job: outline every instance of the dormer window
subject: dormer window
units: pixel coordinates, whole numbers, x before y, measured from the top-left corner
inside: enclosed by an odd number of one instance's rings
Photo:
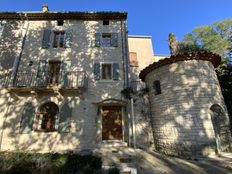
[[[109,20],[103,20],[103,25],[109,25]]]
[[[63,31],[54,31],[54,35],[53,48],[64,48],[64,38],[65,32]]]
[[[63,20],[58,20],[57,22],[57,26],[63,26],[64,22]]]

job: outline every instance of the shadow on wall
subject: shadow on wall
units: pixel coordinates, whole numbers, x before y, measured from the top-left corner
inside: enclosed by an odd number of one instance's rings
[[[149,85],[149,94],[151,105],[153,132],[156,150],[169,155],[180,156],[187,158],[196,158],[202,155],[206,155],[215,151],[216,146],[215,137],[215,132],[213,127],[210,113],[210,109],[213,104],[218,103],[225,109],[222,110],[226,110],[223,102],[223,98],[221,94],[220,87],[213,67],[211,63],[206,61],[189,60],[191,61],[183,61],[164,66],[154,70],[149,77],[150,80]],[[159,80],[160,82],[162,93],[157,96],[152,84],[155,80]],[[228,128],[227,121],[224,120],[223,124]]]
[[[65,21],[64,27],[55,27],[52,21],[42,22],[33,25],[30,21],[24,48],[19,66],[19,71],[32,72],[37,73],[40,60],[57,60],[62,61],[71,60],[71,64],[76,66],[71,66],[71,71],[86,71],[89,83],[88,90],[74,93],[63,92],[64,99],[59,99],[55,93],[47,93],[43,91],[34,94],[24,93],[10,93],[11,98],[5,89],[1,89],[1,97],[0,110],[3,111],[2,119],[3,121],[1,129],[1,148],[5,150],[42,151],[62,151],[77,150],[85,148],[90,148],[96,144],[101,138],[101,132],[99,132],[101,125],[99,124],[100,118],[97,114],[98,108],[91,103],[97,101],[90,101],[88,97],[94,100],[100,101],[109,98],[121,98],[120,92],[123,87],[123,75],[121,70],[120,80],[110,82],[106,85],[103,83],[94,80],[93,69],[95,61],[105,62],[109,61],[114,63],[116,55],[122,55],[120,27],[110,26],[110,29],[101,27],[100,22],[78,21],[74,22],[70,21]],[[32,131],[26,134],[20,134],[21,116],[26,102],[32,102],[37,110],[44,102],[46,97],[46,101],[53,99],[59,107],[66,101],[73,101],[76,108],[83,108],[82,113],[75,111],[75,115],[71,118],[71,124],[72,128],[69,133],[46,132],[36,132]],[[57,30],[71,27],[75,28],[73,35],[73,40],[71,48],[53,48],[43,49],[41,48],[43,33],[46,28]],[[94,34],[99,31],[104,32],[115,32],[119,33],[119,44],[117,48],[103,48],[94,46]],[[12,54],[12,49],[10,49],[14,40],[16,40],[18,31],[11,30],[11,24],[9,29],[7,35],[3,37],[4,43],[2,47],[6,52],[5,55]],[[122,57],[118,57],[117,61],[122,63]],[[19,48],[14,48],[14,51],[17,52]],[[22,22],[16,22],[18,26]],[[120,66],[120,69],[124,68]],[[35,113],[30,113],[34,115]]]

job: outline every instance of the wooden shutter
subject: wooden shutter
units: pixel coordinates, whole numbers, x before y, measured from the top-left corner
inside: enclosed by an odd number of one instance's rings
[[[49,48],[50,46],[50,40],[51,30],[47,29],[45,29],[43,33],[42,48],[45,49]]]
[[[67,61],[63,61],[61,64],[60,73],[60,82],[63,87],[65,87],[69,86],[71,82],[70,81],[69,77],[71,72],[70,70],[71,66],[71,60],[65,60]]]
[[[38,71],[37,73],[36,86],[45,86],[47,85],[48,73],[48,66],[46,61],[44,60],[40,60],[39,63]]]
[[[113,63],[113,80],[119,80],[119,64],[117,63]]]
[[[94,79],[96,80],[100,80],[100,63],[94,63]]]
[[[112,37],[111,44],[112,47],[118,47],[118,33],[112,33]]]
[[[32,130],[33,126],[33,122],[35,114],[35,108],[31,102],[29,102],[25,104],[22,114],[20,125],[20,133],[30,133]]]
[[[73,34],[73,30],[67,30],[65,34],[65,48],[70,48],[72,43]]]
[[[138,66],[137,55],[137,53],[135,52],[130,52],[129,54],[130,66]]]
[[[68,133],[70,130],[70,125],[71,127],[70,123],[72,115],[72,108],[71,103],[65,103],[61,108],[59,123],[59,125],[58,129],[59,133]]]
[[[95,47],[100,47],[101,45],[101,34],[99,33],[95,33]]]
[[[2,20],[0,23],[0,36],[1,38],[4,28],[5,24]]]

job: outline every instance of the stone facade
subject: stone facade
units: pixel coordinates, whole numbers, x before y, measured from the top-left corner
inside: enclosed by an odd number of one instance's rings
[[[174,56],[169,59],[173,59],[173,63],[163,64],[156,68],[154,63],[150,70],[146,72],[145,81],[149,89],[149,95],[151,106],[151,111],[152,115],[151,119],[154,138],[155,147],[157,151],[170,155],[195,158],[199,155],[206,155],[217,150],[216,141],[217,135],[213,126],[212,117],[212,112],[211,107],[215,104],[221,107],[225,115],[223,123],[226,127],[228,137],[230,137],[227,112],[217,77],[212,63],[207,60],[197,60],[193,59],[189,60],[185,60],[175,61]],[[160,94],[156,90],[155,81],[159,81],[160,85]],[[226,144],[230,144],[228,140]]]
[[[69,20],[69,14],[63,14],[65,19],[63,26],[58,26],[56,19],[43,20],[39,19],[35,20],[29,20],[34,17],[29,14],[29,19],[16,20],[12,16],[12,20],[6,19],[4,24],[4,28],[1,37],[1,45],[0,49],[1,57],[1,78],[0,117],[0,142],[2,151],[8,150],[13,151],[17,150],[43,152],[56,152],[79,151],[83,149],[93,149],[102,145],[102,130],[101,107],[105,105],[118,105],[122,107],[123,137],[119,142],[128,142],[128,122],[126,111],[127,105],[123,104],[124,100],[120,92],[125,86],[127,82],[126,76],[127,72],[127,61],[126,47],[127,43],[126,36],[126,14],[121,13],[121,17],[114,19],[114,13],[108,13],[104,16],[99,13],[90,14],[78,13],[76,20],[72,13]],[[85,77],[82,88],[68,90],[50,89],[48,90],[44,87],[39,89],[32,87],[19,86],[15,87],[10,85],[5,86],[5,78],[8,72],[25,72],[31,74],[37,74],[41,61],[50,62],[61,62],[70,61],[69,72],[85,72]],[[49,132],[39,132],[32,129],[28,132],[21,132],[22,122],[22,114],[27,102],[31,102],[36,111],[32,115],[36,114],[40,106],[48,102],[54,102],[59,108],[59,117],[62,113],[61,109],[67,102],[72,109],[71,111],[70,128],[68,132],[62,133],[57,131]],[[45,30],[56,31],[72,31],[72,36],[71,45],[67,48],[53,48],[52,44],[55,36],[51,36],[49,43],[49,48],[43,49],[42,44]],[[94,72],[95,63],[116,64],[118,65],[117,69],[118,79],[102,80],[96,80]],[[96,40],[95,33],[117,33],[117,46],[111,47],[104,47],[95,45]],[[107,15],[109,18],[109,25],[103,25],[103,20],[107,20]],[[83,15],[87,20],[77,18]],[[3,19],[5,14],[0,14]],[[24,78],[21,73],[20,79]],[[42,12],[37,15],[43,15]],[[48,16],[53,14],[48,13]]]

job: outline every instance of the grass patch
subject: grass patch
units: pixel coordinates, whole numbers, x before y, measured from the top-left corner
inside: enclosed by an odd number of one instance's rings
[[[60,154],[56,153],[54,154],[48,153],[44,154],[36,153],[25,153],[19,152],[15,153],[1,152],[0,155],[0,173],[3,174],[70,174],[74,173],[83,174],[97,174],[101,173],[101,167],[102,163],[101,158],[96,156],[90,155],[68,154]]]

